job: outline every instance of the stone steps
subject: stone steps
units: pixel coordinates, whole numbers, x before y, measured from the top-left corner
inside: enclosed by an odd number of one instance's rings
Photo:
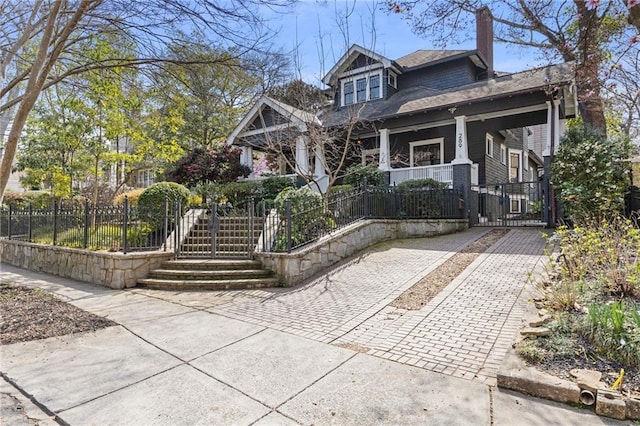
[[[278,278],[271,271],[263,269],[260,261],[248,260],[196,259],[185,259],[183,260],[174,260],[163,262],[161,268],[151,271],[148,278],[138,280],[138,286],[146,288],[164,290],[232,290],[276,287],[280,285]]]

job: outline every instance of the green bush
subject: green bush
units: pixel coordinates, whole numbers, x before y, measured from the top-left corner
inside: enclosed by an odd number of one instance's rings
[[[244,182],[235,182],[219,185],[214,189],[214,193],[218,196],[218,202],[223,203],[228,203],[237,208],[242,208],[251,197],[256,198],[260,197],[261,187],[260,181],[246,181]]]
[[[307,188],[296,189],[292,188],[287,188],[279,193],[275,200],[275,206],[281,219],[285,219],[287,214],[286,207],[289,200],[291,207],[291,216],[292,220],[291,229],[291,246],[294,247],[313,241],[318,238],[321,233],[335,226],[335,222],[330,218],[326,217],[324,212],[322,196],[318,193]],[[276,251],[282,251],[287,248],[286,233],[284,225],[279,231],[276,242]]]
[[[140,218],[155,226],[160,225],[162,221],[165,207],[165,201],[169,200],[169,209],[171,210],[173,202],[179,201],[184,212],[186,209],[190,195],[190,191],[182,185],[172,182],[161,182],[149,186],[138,198],[138,210]]]
[[[262,196],[267,200],[274,200],[280,192],[287,188],[295,188],[295,179],[291,177],[283,176],[272,176],[262,181]]]
[[[592,219],[597,219],[621,212],[624,207],[624,196],[629,183],[628,178],[629,164],[626,160],[631,157],[630,144],[628,140],[614,135],[608,139],[598,131],[583,127],[573,127],[568,129],[562,140],[552,165],[552,179],[556,188],[560,189],[560,197],[569,216],[576,224]]]
[[[46,191],[34,190],[35,191],[16,192],[8,191],[4,194],[3,201],[3,205],[10,205],[15,208],[26,208],[31,204],[34,209],[52,208],[54,198],[50,191]]]
[[[351,185],[355,187],[362,185],[366,181],[367,185],[372,186],[379,186],[384,184],[384,176],[381,170],[379,170],[376,166],[356,164],[347,168],[343,181],[344,184]]]
[[[448,183],[440,182],[430,178],[426,178],[424,179],[418,179],[408,180],[401,183],[397,185],[397,189],[401,190],[416,189],[448,189]]]

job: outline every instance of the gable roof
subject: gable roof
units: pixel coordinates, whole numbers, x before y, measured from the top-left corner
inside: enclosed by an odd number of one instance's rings
[[[316,115],[299,109],[280,101],[274,99],[265,95],[263,95],[256,101],[252,107],[244,116],[240,123],[236,126],[227,139],[227,145],[232,145],[236,138],[242,134],[251,123],[260,116],[261,111],[266,107],[269,107],[290,121],[292,125],[296,127],[303,132],[307,130],[307,125],[312,124],[323,125]],[[266,129],[258,129],[264,131],[269,131],[267,127]]]
[[[323,83],[330,86],[334,83],[337,78],[337,75],[343,71],[361,54],[369,57],[378,62],[382,63],[385,68],[391,67],[391,66],[396,64],[389,59],[375,52],[358,45],[354,44],[349,49],[336,63],[322,79]]]
[[[413,68],[423,66],[430,62],[437,61],[454,56],[469,52],[464,50],[430,50],[421,49],[396,59],[396,61],[402,68]]]
[[[376,120],[435,109],[441,109],[465,103],[479,102],[484,100],[498,98],[545,89],[551,86],[569,85],[573,80],[572,63],[564,63],[525,71],[467,85],[440,91],[420,86],[400,90],[384,102],[370,102],[362,104],[359,116],[362,120]],[[350,112],[347,107],[336,110],[326,111],[320,116],[326,126],[339,126],[346,121]]]

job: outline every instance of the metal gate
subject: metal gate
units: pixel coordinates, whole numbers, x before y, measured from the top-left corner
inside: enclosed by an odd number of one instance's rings
[[[257,242],[261,236],[263,217],[256,217],[254,201],[250,200],[237,209],[226,204],[211,203],[207,206],[189,208],[180,218],[176,218],[176,226],[174,234],[175,253],[177,258],[243,259],[251,259]]]
[[[477,196],[478,218],[476,226],[507,227],[538,226],[546,226],[543,217],[544,208],[543,183],[535,180],[534,182],[520,182],[472,186],[472,196]]]

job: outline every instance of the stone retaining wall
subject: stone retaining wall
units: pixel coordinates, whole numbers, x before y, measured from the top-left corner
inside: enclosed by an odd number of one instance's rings
[[[293,286],[318,273],[322,270],[363,249],[383,241],[401,238],[424,237],[446,234],[461,231],[468,228],[468,220],[368,220],[358,222],[342,230],[338,234],[326,236],[317,242],[298,251],[290,253],[256,253],[256,258],[262,262],[264,268],[274,271],[279,277],[282,283],[288,286]]]
[[[117,289],[135,286],[138,278],[146,278],[150,270],[158,268],[162,262],[173,258],[173,252],[143,252],[123,254],[115,252],[93,251],[88,250],[37,244],[20,241],[2,239],[0,243],[0,261],[12,265],[33,271],[42,272]]]

